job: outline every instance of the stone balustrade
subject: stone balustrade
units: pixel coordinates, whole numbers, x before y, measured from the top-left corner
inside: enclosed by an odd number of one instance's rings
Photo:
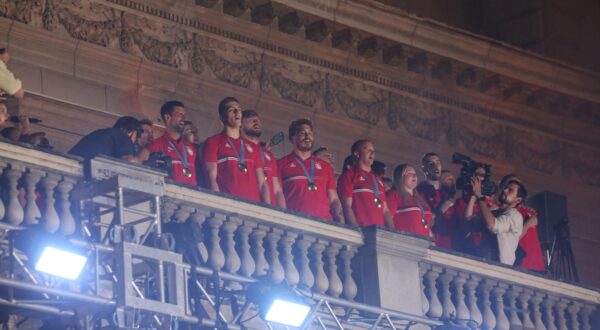
[[[591,315],[596,312],[600,303],[600,295],[598,291],[567,283],[555,281],[544,277],[520,271],[502,265],[483,262],[433,249],[429,249],[424,259],[419,263],[425,298],[422,305],[425,315],[431,318],[455,318],[459,323],[466,325],[471,321],[479,324],[482,329],[561,329],[593,329]]]
[[[187,247],[193,246],[197,263],[210,269],[244,277],[265,277],[276,283],[284,282],[321,294],[435,319],[452,319],[464,325],[476,323],[483,329],[593,329],[593,319],[600,305],[599,291],[554,280],[506,267],[432,249],[429,240],[379,228],[356,229],[304,217],[285,211],[198,189],[166,183],[161,210],[163,227],[178,226],[185,229]],[[82,180],[82,165],[78,159],[28,148],[22,145],[0,142],[0,221],[20,227],[41,226],[48,232],[71,236],[76,230],[75,204],[71,196],[75,186]]]

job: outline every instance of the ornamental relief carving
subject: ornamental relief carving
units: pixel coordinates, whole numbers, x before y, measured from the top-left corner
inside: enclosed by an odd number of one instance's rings
[[[262,65],[260,55],[246,50],[242,48],[214,39],[198,35],[195,36],[194,48],[192,58],[192,68],[196,73],[203,74],[207,72],[206,68],[216,78],[224,82],[253,90],[259,90],[259,79],[261,76],[261,69]]]
[[[390,108],[387,117],[387,122],[389,127],[394,130],[398,129],[401,125],[408,133],[435,142],[440,142],[442,137],[446,136],[449,128],[449,110],[434,104],[418,99],[394,93],[390,93]]]
[[[551,138],[513,128],[507,128],[507,160],[517,163],[522,163],[527,167],[548,174],[555,174],[560,166],[562,146],[560,142]]]
[[[331,113],[345,113],[349,118],[362,121],[375,126],[385,115],[388,111],[389,107],[389,92],[358,82],[329,74],[326,79],[325,110]]]
[[[0,2],[0,16],[7,17],[5,18],[13,19],[22,23],[36,25],[34,26],[39,26],[40,20],[44,6],[44,0],[23,0],[21,1],[4,1]]]
[[[84,18],[70,11],[69,9],[63,8],[58,11],[57,16],[58,20],[65,29],[73,38],[105,47],[109,46],[116,39],[121,28],[120,18],[116,17],[109,19],[100,21],[90,20]],[[48,23],[49,27],[54,28],[56,24],[51,24],[53,14],[51,10],[48,10],[45,14],[49,21]]]
[[[462,113],[454,112],[450,112],[450,120],[449,139],[450,145],[457,147],[462,147],[473,153],[479,154],[494,159],[505,159],[506,139],[506,128],[499,123],[488,119],[478,118]]]
[[[566,176],[570,177],[573,175],[577,176],[581,181],[591,186],[600,188],[600,154],[595,149],[572,145],[565,142],[564,147],[565,156],[563,165],[563,169]]]
[[[263,79],[261,79],[263,91],[272,94],[276,94],[286,100],[304,105],[309,107],[320,108],[324,108],[324,103],[327,74],[308,67],[269,56],[265,56],[264,65],[265,63]]]

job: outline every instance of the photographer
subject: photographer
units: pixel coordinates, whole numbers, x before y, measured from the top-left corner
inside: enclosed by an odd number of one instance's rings
[[[496,210],[492,211],[486,203],[487,198],[482,194],[482,182],[481,178],[477,176],[472,176],[471,183],[473,194],[470,199],[465,214],[468,220],[473,216],[473,207],[476,202],[481,211],[481,216],[487,229],[496,235],[498,248],[498,259],[501,263],[513,266],[516,258],[515,253],[523,227],[523,217],[516,208],[519,205],[524,201],[527,195],[526,189],[520,182],[513,180],[506,184],[499,196],[500,207]]]

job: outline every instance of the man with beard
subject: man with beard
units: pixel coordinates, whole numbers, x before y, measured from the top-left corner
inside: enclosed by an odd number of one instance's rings
[[[288,155],[278,160],[278,165],[281,173],[282,185],[288,208],[297,211],[313,216],[341,223],[345,223],[340,201],[337,194],[334,174],[331,165],[321,158],[314,156],[311,152],[314,140],[312,122],[308,119],[299,119],[292,122],[289,127],[289,139],[294,147],[293,151]]]
[[[136,150],[138,153],[149,145],[153,140],[153,124],[151,120],[143,118],[145,119],[138,120],[142,128],[142,131],[135,144]]]
[[[262,124],[259,116],[257,112],[253,110],[244,110],[242,113],[242,126],[241,133],[242,137],[248,141],[254,149],[259,150],[264,167],[265,179],[269,187],[271,205],[278,206],[282,208],[286,208],[286,203],[281,186],[281,181],[279,177],[279,171],[277,165],[277,161],[272,152],[262,147],[259,139],[262,133]]]
[[[265,181],[265,175],[259,149],[254,147],[252,143],[242,137],[240,131],[242,123],[242,110],[238,100],[232,97],[226,97],[220,102],[218,107],[219,115],[224,127],[220,133],[208,138],[204,143],[202,161],[208,188],[214,191],[222,192],[254,201],[270,204],[270,195],[268,186]]]
[[[196,166],[197,152],[194,146],[183,138],[183,132],[186,115],[185,105],[179,101],[170,101],[163,104],[161,108],[161,116],[165,125],[165,133],[160,137],[154,140],[147,146],[146,151],[142,151],[147,159],[147,153],[161,152],[172,159],[172,172],[169,178],[181,183],[197,186]]]
[[[448,171],[442,170],[442,164],[439,155],[433,152],[429,152],[422,157],[421,164],[421,168],[426,177],[426,181],[421,182],[418,186],[417,190],[433,211],[436,220],[432,228],[434,235],[436,246],[448,249],[452,249],[452,237],[457,227],[454,209],[455,196],[456,192],[454,187],[454,176]],[[440,179],[444,177],[445,183]]]
[[[541,248],[537,226],[538,223],[537,212],[533,209],[522,204],[515,207],[523,217],[524,220],[523,229],[519,243],[519,247],[522,252],[522,257],[518,258],[516,266],[526,269],[544,273],[546,271],[543,254]],[[522,182],[521,181],[516,174],[510,174],[503,177],[498,187],[503,190],[507,183],[514,180],[515,181]],[[518,252],[516,256],[520,256]]]
[[[375,159],[375,148],[373,144],[370,140],[363,139],[357,141],[352,145],[351,150],[353,162],[352,167],[344,172],[339,178],[338,183],[338,193],[341,199],[345,218],[350,225],[364,227],[373,225],[386,226],[390,228],[394,228],[393,217],[387,206],[385,186],[380,176],[376,174],[372,171],[372,166]]]
[[[516,208],[519,205],[527,198],[527,192],[525,188],[520,182],[514,180],[507,182],[499,196],[499,209],[491,211],[486,202],[486,197],[482,194],[481,187],[482,180],[478,177],[473,177],[471,181],[472,185],[473,195],[471,198],[475,200],[480,209],[482,217],[487,228],[497,237],[499,261],[504,264],[513,265],[516,259],[515,254],[523,228],[523,217]],[[466,212],[467,217],[472,216],[473,208],[473,203],[469,203]]]

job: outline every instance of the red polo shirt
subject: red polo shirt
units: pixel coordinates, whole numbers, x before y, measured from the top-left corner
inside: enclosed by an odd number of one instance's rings
[[[453,238],[459,227],[458,219],[454,205],[444,213],[442,218],[436,218],[435,229],[433,233],[436,246],[445,249],[451,250],[453,246]],[[441,189],[436,189],[433,185],[426,181],[423,181],[417,186],[417,190],[421,195],[423,199],[427,202],[432,210],[438,208],[442,202],[447,199],[447,198]]]
[[[258,149],[260,153],[261,160],[264,166],[265,178],[269,188],[270,197],[271,205],[277,206],[277,201],[275,195],[273,184],[273,178],[279,178],[279,172],[277,164],[277,160],[274,156],[271,151],[265,149],[259,144],[255,144],[249,141],[248,143],[252,143],[252,147]]]
[[[263,166],[259,150],[255,147],[253,143],[245,139],[241,138],[236,139],[228,138],[224,133],[219,133],[207,139],[203,146],[203,153],[202,160],[203,164],[210,163],[217,163],[217,183],[221,192],[248,199],[259,202],[261,201],[256,174],[256,168],[262,168]],[[238,156],[236,152],[241,155],[241,148],[242,140],[244,145],[244,163],[248,171],[241,171],[238,166],[239,165]],[[208,178],[207,172],[205,177]],[[233,145],[229,143],[229,139]]]
[[[388,207],[394,216],[394,221],[395,229],[408,232],[426,237],[430,237],[430,228],[433,215],[430,208],[424,201],[418,202],[416,194],[412,196],[401,196],[397,190],[393,190],[388,193],[387,198]],[[424,227],[421,220],[424,216],[427,224],[427,228]],[[423,214],[421,211],[422,208]]]
[[[308,173],[310,174],[311,163],[314,159],[314,182],[317,187],[317,191],[308,191],[308,178],[299,164],[296,160],[296,153],[292,153],[278,160],[278,166],[280,170],[283,192],[286,199],[288,209],[302,212],[317,217],[332,221],[333,219],[330,212],[330,202],[327,194],[327,190],[336,188],[334,173],[330,164],[316,156],[312,156],[302,162]]]
[[[170,158],[172,159],[173,172],[169,178],[182,183],[193,185],[197,185],[196,168],[197,152],[195,146],[184,139],[176,140],[172,139],[166,131],[162,136],[152,141],[147,148],[150,152],[157,152],[161,151]],[[187,154],[188,168],[192,176],[188,177],[184,174],[183,159],[184,155],[184,149]],[[177,152],[173,147],[177,148]]]
[[[338,179],[338,194],[340,198],[352,198],[352,209],[356,217],[359,226],[364,227],[374,225],[384,226],[384,210],[383,203],[386,202],[385,187],[381,179],[376,175],[371,172],[367,172],[357,167],[355,167],[344,172]],[[381,207],[377,207],[374,198],[375,198],[374,185],[378,187],[378,197],[381,201]]]
[[[538,271],[545,271],[545,265],[539,239],[537,226],[528,229],[524,236],[519,240],[519,246],[524,250],[526,254],[519,266],[520,268]],[[515,207],[523,217],[524,221],[532,217],[537,217],[537,212],[531,208],[521,205]]]

